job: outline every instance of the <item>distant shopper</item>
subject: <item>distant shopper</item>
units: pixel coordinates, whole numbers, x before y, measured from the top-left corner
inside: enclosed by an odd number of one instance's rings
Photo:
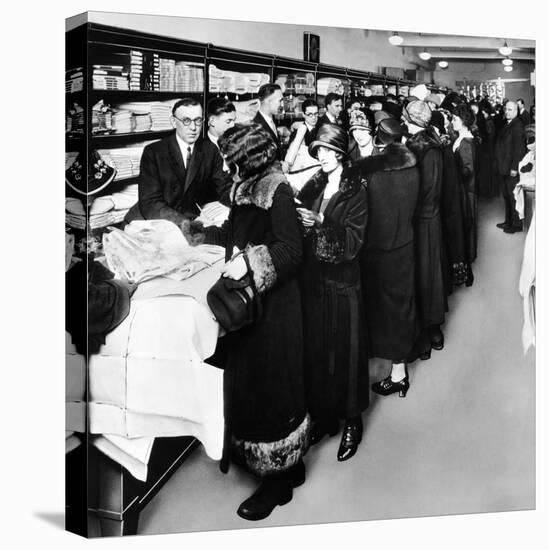
[[[530,113],[526,109],[524,101],[521,97],[517,100],[517,104],[519,113],[519,117],[521,120],[524,126],[531,124],[531,118]]]
[[[325,105],[326,111],[324,115],[318,120],[319,127],[323,124],[329,123],[334,124],[341,125],[340,115],[343,109],[343,103],[342,98],[340,95],[333,93],[329,93],[325,98]]]
[[[499,178],[505,206],[505,218],[503,222],[496,225],[507,233],[513,233],[522,231],[522,223],[516,211],[513,190],[519,179],[518,174],[518,165],[526,152],[524,126],[518,115],[518,104],[509,100],[505,106],[504,116],[507,121],[499,132],[495,146],[495,162],[497,174]]]
[[[314,141],[318,127],[319,109],[317,103],[311,99],[307,99],[302,103],[302,108],[304,120],[301,122],[297,122],[292,125],[292,132],[289,139],[289,144],[285,159],[289,170],[299,170],[306,166],[317,163],[308,153],[308,146]]]
[[[277,147],[277,160],[282,161],[283,157],[283,153],[276,125],[273,117],[281,112],[283,107],[283,94],[279,85],[275,84],[264,84],[259,88],[258,95],[260,102],[260,108],[253,121],[261,125],[266,130],[273,140]],[[282,168],[286,171],[288,166],[284,163]]]
[[[391,360],[391,371],[389,376],[373,384],[371,389],[382,396],[397,392],[404,398],[410,386],[406,366],[406,362],[411,352],[419,332],[416,301],[414,233],[413,221],[417,203],[420,180],[416,157],[401,141],[404,129],[396,119],[388,118],[381,122],[376,134],[377,154],[357,160],[356,164],[368,182],[367,191],[369,213],[364,247],[361,252],[361,271],[367,326],[368,351],[370,356]]]
[[[406,143],[407,147],[417,156],[420,175],[420,187],[415,224],[416,272],[417,298],[420,316],[420,324],[422,331],[417,341],[411,360],[430,358],[432,348],[439,350],[445,345],[441,329],[446,309],[446,294],[444,285],[442,261],[442,238],[440,212],[440,202],[443,171],[442,144],[435,130],[430,126],[432,111],[424,101],[414,100],[403,109],[403,118],[408,128],[410,136]]]
[[[465,104],[459,104],[454,111],[452,119],[452,124],[457,137],[452,146],[456,160],[457,172],[463,190],[465,219],[466,219],[465,232],[467,271],[466,286],[471,286],[473,282],[472,264],[476,258],[478,237],[477,222],[477,207],[476,172],[476,144],[471,129],[474,123],[475,117],[470,107]]]
[[[373,127],[368,118],[367,114],[361,110],[356,110],[351,112],[349,133],[352,138],[349,145],[349,158],[351,162],[355,162],[360,159],[372,155],[374,150],[373,137]]]
[[[233,103],[224,98],[214,98],[209,101],[207,108],[207,121],[208,127],[207,132],[207,136],[214,145],[218,146],[218,140],[225,132],[225,131],[234,126],[236,119],[236,109]]]

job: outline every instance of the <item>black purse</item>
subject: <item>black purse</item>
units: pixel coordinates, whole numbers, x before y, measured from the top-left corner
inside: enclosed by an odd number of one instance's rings
[[[241,279],[237,280],[222,276],[210,289],[207,294],[207,302],[217,321],[228,332],[233,332],[252,324],[262,316],[262,305],[261,298],[255,285],[247,254],[244,251],[243,255],[248,271]]]

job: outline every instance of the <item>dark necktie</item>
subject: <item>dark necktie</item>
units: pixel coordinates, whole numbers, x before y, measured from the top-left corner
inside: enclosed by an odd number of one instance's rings
[[[192,151],[190,146],[188,146],[187,149],[186,164],[186,169],[188,172],[190,163]]]

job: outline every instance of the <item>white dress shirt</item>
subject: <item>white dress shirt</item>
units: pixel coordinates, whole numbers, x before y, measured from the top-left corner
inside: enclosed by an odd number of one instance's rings
[[[181,151],[182,156],[185,167],[186,170],[187,168],[187,159],[188,149],[190,146],[191,152],[191,156],[192,156],[194,149],[194,142],[193,144],[189,144],[183,141],[176,133],[176,136],[177,142]]]

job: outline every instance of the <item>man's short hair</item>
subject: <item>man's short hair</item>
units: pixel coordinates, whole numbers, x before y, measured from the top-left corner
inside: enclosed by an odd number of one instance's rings
[[[184,106],[182,107],[200,106],[202,107],[201,103],[196,99],[194,98],[184,98],[182,99],[177,101],[174,105],[172,109],[172,115],[175,116],[175,114],[179,107]]]
[[[523,104],[524,106],[525,104],[525,103],[523,99],[522,98],[518,98],[516,101],[518,105],[519,102]]]
[[[234,104],[230,101],[224,98],[219,97],[218,99],[217,97],[210,100],[207,105],[207,116],[218,116],[223,113],[232,113],[236,111]]]
[[[261,86],[258,91],[258,96],[261,102],[262,101],[263,101],[269,97],[274,94],[275,91],[280,90],[281,90],[281,87],[277,84],[268,83]]]
[[[339,100],[342,100],[342,96],[338,94],[334,93],[328,93],[325,99],[325,105],[326,107],[332,103]]]
[[[318,105],[315,100],[309,98],[305,100],[304,100],[302,104],[302,112],[305,113],[307,108],[310,107],[317,107],[318,109]]]

